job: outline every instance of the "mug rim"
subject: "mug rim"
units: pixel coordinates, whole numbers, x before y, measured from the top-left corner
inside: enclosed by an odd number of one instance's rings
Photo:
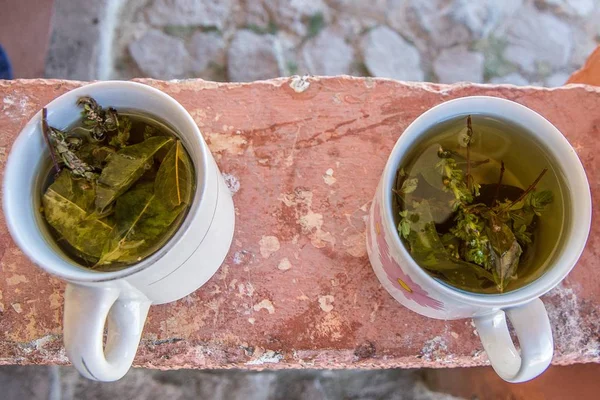
[[[390,154],[383,173],[381,189],[384,224],[391,228],[393,245],[403,258],[403,262],[408,264],[411,271],[434,287],[436,291],[469,304],[504,307],[520,304],[541,296],[560,283],[576,264],[585,247],[591,226],[592,208],[591,194],[588,180],[580,159],[564,135],[552,124],[536,111],[513,101],[502,98],[489,96],[469,96],[458,98],[436,105],[419,116],[401,134]],[[469,292],[442,283],[430,275],[416,263],[402,242],[395,228],[392,205],[392,184],[399,166],[406,156],[408,148],[414,145],[432,128],[445,120],[468,114],[478,114],[495,117],[518,123],[518,119],[529,119],[528,123],[537,125],[540,129],[527,129],[526,132],[537,141],[545,144],[569,184],[567,188],[571,195],[570,214],[570,224],[564,240],[563,248],[552,266],[538,278],[522,287],[506,293],[488,294]],[[557,149],[561,156],[557,158]]]
[[[28,233],[19,227],[19,221],[14,219],[12,209],[21,205],[10,193],[9,182],[17,172],[15,162],[16,153],[21,148],[26,148],[31,138],[28,132],[36,131],[41,123],[41,110],[34,114],[27,124],[22,128],[12,146],[5,166],[3,182],[3,209],[6,223],[12,238],[20,248],[34,264],[45,271],[62,279],[73,282],[96,283],[116,280],[125,278],[147,269],[165,256],[168,251],[179,243],[188,232],[204,198],[208,169],[208,148],[202,137],[200,130],[189,113],[177,100],[158,89],[142,83],[130,81],[111,80],[90,83],[65,92],[44,106],[51,116],[52,108],[63,107],[69,96],[74,98],[84,95],[90,95],[90,91],[97,89],[102,90],[114,90],[131,91],[142,96],[151,96],[168,103],[177,110],[189,129],[187,135],[198,136],[200,158],[196,164],[193,160],[196,169],[195,174],[197,185],[193,200],[186,216],[174,235],[160,249],[141,261],[116,271],[101,271],[91,270],[77,264],[67,262],[61,254],[61,261],[48,266],[46,259],[43,263],[35,250],[23,244],[23,236]],[[77,273],[63,271],[67,265],[80,267]],[[56,253],[56,251],[48,246],[47,250]],[[162,118],[165,122],[170,123],[169,118]],[[143,107],[139,107],[139,111],[144,111]],[[179,136],[184,134],[178,131]]]

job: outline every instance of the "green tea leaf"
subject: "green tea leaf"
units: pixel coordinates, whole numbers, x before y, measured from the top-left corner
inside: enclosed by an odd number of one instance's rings
[[[181,142],[177,140],[165,157],[161,164],[156,176],[155,187],[154,189],[156,194],[162,202],[172,208],[185,204],[189,204],[191,200],[192,194],[193,176],[191,162]]]
[[[173,143],[174,139],[160,136],[152,137],[138,144],[129,146],[110,156],[107,163],[98,179],[97,195],[95,203],[98,211],[102,211],[136,182],[153,163],[153,157],[156,152],[163,147]]]
[[[114,148],[107,146],[102,146],[97,142],[90,142],[82,145],[75,153],[81,160],[97,170],[101,170],[106,162],[106,161],[110,155],[116,152]]]
[[[130,133],[132,125],[131,121],[128,117],[124,116],[119,116],[117,120],[118,121],[117,132],[110,140],[109,143],[110,145],[118,148],[122,148],[126,147],[130,138]]]
[[[493,271],[494,279],[500,292],[504,290],[516,272],[520,259],[522,253],[522,249],[517,240],[512,230],[507,224],[503,223],[492,217],[489,225],[487,229],[487,234],[489,238],[489,243],[490,255],[493,265]]]
[[[522,225],[518,228],[514,229],[514,232],[515,236],[520,244],[524,245],[531,244],[532,242],[532,235],[531,233],[527,231],[527,227],[526,225]]]
[[[84,96],[77,99],[77,105],[84,107],[81,113],[83,127],[87,129],[95,140],[100,141],[104,139],[109,131],[117,130],[118,124],[118,113],[114,108],[110,107],[103,109],[92,97]]]
[[[416,178],[407,178],[409,179],[405,179],[400,190],[400,192],[404,194],[408,194],[414,192],[417,188],[418,183],[418,179]]]
[[[445,277],[446,280],[459,287],[480,287],[493,281],[493,275],[480,266],[455,258],[447,250],[437,232],[435,227],[428,200],[422,200],[415,209],[413,215],[407,216],[411,220],[410,233],[407,240],[409,244],[411,254],[417,263],[432,273]],[[413,217],[414,213],[418,215],[418,219]]]
[[[49,141],[54,150],[54,153],[60,158],[62,162],[71,172],[75,177],[82,177],[91,180],[95,179],[96,175],[93,168],[79,157],[76,152],[82,145],[79,141],[73,142],[67,133],[53,127],[49,127]]]
[[[111,231],[112,227],[103,220],[89,217],[93,208],[95,193],[95,186],[93,182],[89,182],[82,179],[74,179],[68,170],[63,170],[57,177],[53,184],[47,189],[43,197],[44,215],[48,223],[74,248],[84,254],[99,259]]]
[[[408,239],[411,231],[411,223],[409,219],[407,218],[402,218],[399,224],[398,230],[401,235],[406,239]]]
[[[528,197],[528,203],[533,210],[536,215],[540,216],[543,209],[553,201],[553,193],[549,190],[544,190],[539,192],[535,191],[531,192]]]
[[[155,127],[150,125],[146,125],[144,129],[144,135],[143,133],[144,139],[147,139],[151,137],[156,135],[158,133],[158,129]]]
[[[151,254],[163,245],[166,240],[171,236],[167,234],[170,227],[185,207],[184,205],[172,208],[160,201],[154,192],[154,184],[150,182],[144,182],[137,185],[117,199],[114,216],[116,225],[97,265],[103,265],[115,262],[129,263],[138,261]]]

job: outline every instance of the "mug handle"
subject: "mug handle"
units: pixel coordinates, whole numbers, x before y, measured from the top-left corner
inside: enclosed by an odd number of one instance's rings
[[[550,364],[553,354],[553,343],[552,332],[549,320],[544,304],[540,299],[536,299],[523,305],[503,310],[498,310],[490,314],[474,318],[474,322],[484,348],[492,366],[498,375],[507,382],[516,383],[524,382],[534,378],[542,373]],[[521,350],[520,355],[515,347],[511,338],[507,325],[505,315],[510,319],[518,338]]]
[[[63,328],[64,343],[68,357],[77,370],[86,378],[98,381],[114,381],[123,377],[130,368],[137,350],[151,301],[135,289],[132,296],[130,290],[124,291],[116,287],[94,287],[68,283],[66,288],[65,295],[64,321]],[[104,331],[106,322],[108,333],[105,346],[103,346]]]

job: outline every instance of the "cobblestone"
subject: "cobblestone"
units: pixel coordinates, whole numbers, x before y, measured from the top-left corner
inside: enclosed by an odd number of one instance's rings
[[[324,30],[315,37],[305,44],[303,51],[303,59],[310,73],[314,75],[337,75],[350,73],[350,69],[354,58],[354,50],[350,45],[346,43],[343,37],[331,30]]]
[[[469,81],[479,83],[483,81],[484,63],[484,57],[482,53],[469,51],[465,46],[455,46],[455,47],[443,50],[434,62],[433,69],[440,83],[451,83],[463,81]]]
[[[96,400],[142,399],[149,400],[174,400],[201,399],[224,400],[273,400],[306,399],[314,400],[329,399],[350,399],[431,400],[459,400],[459,398],[429,390],[422,381],[422,375],[413,370],[346,370],[337,371],[295,370],[254,372],[242,371],[214,371],[192,370],[162,371],[132,368],[125,377],[116,382],[104,383],[87,380],[79,375],[72,367],[20,366],[11,367],[1,366],[0,371],[0,382],[5,400],[75,400],[79,399]]]
[[[77,12],[70,20],[67,11],[61,12],[61,23],[54,26],[53,41],[47,69],[48,76],[84,79],[127,79],[138,76],[150,76],[163,79],[200,77],[207,80],[243,81],[306,73],[321,75],[347,74],[384,77],[403,80],[426,80],[451,83],[458,81],[529,84],[555,84],[561,80],[549,77],[568,75],[580,67],[600,40],[600,2],[593,0],[484,0],[476,2],[465,0],[375,0],[368,2],[353,0],[261,0],[253,1],[231,0],[137,0],[116,3],[121,7],[98,6],[90,8],[84,16],[73,0],[56,0],[59,9]],[[99,27],[84,25],[89,43],[104,43],[85,47],[86,57],[79,57],[83,46],[75,46],[73,37],[82,30],[67,21],[76,20],[99,20]]]
[[[363,39],[362,44],[362,48],[365,64],[368,70],[373,76],[380,77],[386,77],[400,80],[417,81],[423,80],[424,75],[420,65],[420,55],[416,48],[403,39],[400,35],[388,27],[380,26],[369,31]]]
[[[139,69],[149,77],[165,79],[183,78],[190,65],[191,60],[189,55],[182,40],[178,38],[170,36],[158,30],[150,30],[144,34],[144,36],[130,44],[129,50]]]
[[[240,30],[236,34],[231,43],[228,53],[228,74],[230,80],[244,82],[271,78],[279,75],[278,62],[275,52],[274,41],[272,35],[261,35],[248,30]]]

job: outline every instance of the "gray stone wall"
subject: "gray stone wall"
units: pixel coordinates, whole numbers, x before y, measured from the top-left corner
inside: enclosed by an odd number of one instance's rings
[[[98,0],[84,12],[77,0],[56,0],[57,14],[47,72],[49,76],[82,79],[125,79],[142,76],[162,79],[193,78],[221,81],[250,81],[297,74],[328,75],[345,74],[384,77],[403,80],[449,83],[463,81],[557,86],[563,84],[571,73],[581,66],[600,39],[600,0],[289,0]]]

